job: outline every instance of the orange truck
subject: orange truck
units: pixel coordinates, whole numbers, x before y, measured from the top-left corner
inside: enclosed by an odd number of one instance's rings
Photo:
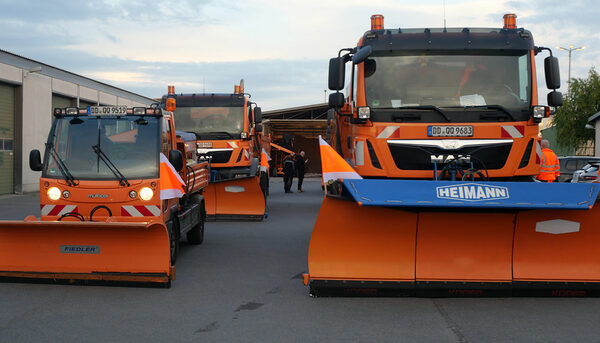
[[[243,79],[235,88],[232,94],[195,93],[191,94],[176,94],[173,86],[169,86],[169,93],[162,97],[161,106],[173,111],[178,124],[178,130],[195,135],[197,152],[201,161],[209,161],[210,181],[204,192],[208,220],[263,220],[265,213],[265,199],[267,190],[264,179],[261,184],[261,144],[262,120],[261,109],[249,100],[249,95],[244,93]]]
[[[329,97],[331,142],[320,141],[326,194],[311,237],[308,256],[309,272],[303,277],[312,294],[324,294],[333,289],[392,289],[416,293],[433,289],[443,295],[479,295],[496,291],[517,292],[535,290],[552,295],[569,294],[568,289],[582,296],[600,285],[600,256],[595,250],[600,238],[597,222],[600,218],[600,206],[596,204],[599,186],[534,182],[542,164],[538,123],[550,114],[549,106],[560,106],[562,102],[558,64],[550,49],[536,46],[531,31],[517,27],[515,14],[506,14],[502,28],[385,28],[382,15],[371,16],[371,29],[363,34],[356,47],[343,49],[329,62],[329,88],[334,91]],[[544,61],[548,106],[538,103],[535,56],[544,51],[551,53]],[[345,96],[341,91],[345,84],[347,71],[350,76]]]
[[[92,106],[85,109],[71,108],[53,110],[55,119],[48,137],[43,162],[39,150],[30,151],[30,169],[41,172],[40,189],[41,219],[29,215],[24,221],[0,221],[0,276],[6,278],[28,279],[116,281],[154,283],[168,287],[175,276],[174,266],[181,236],[185,235],[191,244],[200,244],[204,240],[205,202],[202,191],[208,184],[207,163],[196,163],[194,142],[187,142],[176,135],[172,114],[157,107]]]

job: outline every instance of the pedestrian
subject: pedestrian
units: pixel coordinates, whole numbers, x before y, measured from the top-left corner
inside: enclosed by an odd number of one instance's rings
[[[287,155],[284,159],[283,163],[284,183],[284,189],[285,193],[292,193],[291,188],[293,180],[293,177],[295,170],[294,154],[290,155]]]
[[[540,172],[537,177],[537,179],[543,182],[547,182],[551,183],[555,181],[560,174],[560,166],[559,161],[557,157],[554,152],[550,149],[550,145],[548,140],[543,139],[541,142],[542,153],[541,158],[541,167]]]
[[[305,171],[305,165],[307,161],[304,160],[305,153],[306,152],[302,151],[296,156],[295,164],[296,162],[296,172],[298,179],[298,191],[299,193],[303,192],[302,187]]]

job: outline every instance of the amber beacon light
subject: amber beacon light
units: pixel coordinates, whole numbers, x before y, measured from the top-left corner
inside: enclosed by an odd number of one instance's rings
[[[517,28],[516,23],[516,18],[517,18],[516,14],[510,13],[511,14],[506,14],[503,16],[504,22],[504,29],[515,29]]]
[[[371,29],[374,30],[382,30],[384,27],[384,16],[380,14],[376,14],[371,16]]]

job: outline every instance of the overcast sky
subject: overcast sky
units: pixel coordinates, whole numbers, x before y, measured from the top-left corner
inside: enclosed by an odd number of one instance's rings
[[[324,90],[327,86],[328,59],[335,56],[340,48],[353,47],[370,25],[370,15],[377,13],[385,15],[385,27],[443,27],[444,8],[442,0],[423,1],[351,0],[256,0],[234,1],[204,0],[81,0],[77,1],[65,0],[0,0],[0,48],[36,60],[120,87],[150,97],[159,97],[166,92],[168,84],[176,85],[176,92],[231,92],[240,79],[245,79],[246,91],[266,110],[320,103],[324,101]],[[552,47],[561,62],[562,91],[566,88],[568,52],[555,50],[555,46],[588,46],[585,50],[573,52],[572,77],[585,77],[591,67],[600,65],[600,7],[595,0],[464,1],[446,0],[446,19],[448,27],[501,27],[503,13],[515,12],[518,16],[517,24],[532,31],[536,45]],[[538,68],[538,80],[543,83],[543,71]],[[538,66],[543,66],[543,53],[537,59]]]

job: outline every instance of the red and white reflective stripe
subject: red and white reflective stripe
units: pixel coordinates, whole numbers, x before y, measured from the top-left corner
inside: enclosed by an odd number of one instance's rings
[[[386,126],[385,128],[379,127],[377,129],[377,134],[376,138],[380,139],[395,138],[400,138],[400,133],[399,126]]]
[[[228,142],[227,143],[230,148],[238,148],[238,144],[235,142],[230,142],[232,141]]]
[[[160,210],[159,206],[154,205],[142,206],[144,205],[137,206],[133,206],[130,205],[126,206],[121,206],[121,216],[136,217],[145,217],[160,216]]]
[[[540,164],[541,163],[543,154],[542,151],[539,140],[535,142],[536,148],[536,164]]]
[[[509,138],[507,137],[514,138],[520,138],[524,137],[524,126],[502,126],[501,129],[501,137],[504,138]]]
[[[244,156],[244,160],[247,161],[249,160],[249,153],[248,149],[243,149]]]
[[[64,214],[71,212],[78,212],[77,207],[76,205],[41,205],[41,215],[46,216],[61,216]]]

